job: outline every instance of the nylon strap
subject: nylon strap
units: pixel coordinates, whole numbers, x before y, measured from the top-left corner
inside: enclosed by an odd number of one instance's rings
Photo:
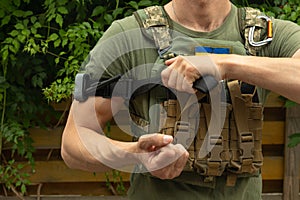
[[[163,11],[161,6],[152,6],[144,9],[145,12],[148,17],[143,22],[143,27],[151,31],[153,36],[154,41],[156,46],[159,51],[160,56],[166,51],[167,51],[171,44],[172,38],[171,40],[169,24],[168,20]]]
[[[254,138],[253,133],[249,131],[248,121],[249,111],[247,107],[246,103],[242,96],[239,83],[238,80],[234,80],[236,81],[229,81],[228,86],[232,102],[234,117],[236,122],[236,126],[238,134],[238,148],[242,150],[242,154],[240,157],[240,161],[242,165],[241,168],[242,166],[241,172],[245,172],[252,173],[252,169],[253,155],[252,151],[254,148]]]
[[[254,56],[257,56],[259,51],[261,50],[262,46],[258,47],[251,46],[249,42],[249,36],[250,28],[254,26],[258,28],[255,29],[254,35],[253,37],[255,41],[260,41],[263,37],[264,32],[262,32],[262,30],[266,30],[267,26],[266,21],[262,19],[257,18],[257,16],[262,15],[261,11],[258,10],[253,8],[248,7],[244,7],[242,8],[238,8],[239,23],[241,35],[242,35],[245,41],[244,44],[246,51],[247,49],[247,54]]]

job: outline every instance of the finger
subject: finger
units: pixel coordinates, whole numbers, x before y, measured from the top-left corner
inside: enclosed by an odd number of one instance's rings
[[[172,71],[173,70],[169,67],[168,67],[161,72],[161,76],[162,82],[164,86],[168,87],[168,83],[170,75]]]
[[[161,179],[172,179],[180,175],[186,164],[188,157],[188,153],[184,148],[183,146],[178,144],[179,145],[173,145],[172,149],[172,153],[170,152],[166,154],[158,160],[154,159],[152,165],[156,165],[156,168],[152,168],[151,174]],[[160,154],[165,154],[162,152],[160,152]]]
[[[188,81],[186,77],[185,76],[182,84],[182,91],[184,91],[192,94],[195,93],[195,89],[193,87],[193,81]]]
[[[178,150],[178,155],[181,155],[178,159],[174,165],[174,168],[177,169],[182,170],[185,166],[189,156],[189,154],[183,146],[179,144],[176,144],[178,145],[174,145],[178,148],[177,152]]]
[[[150,151],[154,151],[161,147],[165,146],[169,144],[173,141],[173,137],[169,135],[159,134],[147,134],[149,135],[144,135],[139,138],[138,145],[142,150]]]
[[[176,61],[177,57],[175,57],[170,59],[169,59],[165,61],[165,65],[169,66],[170,65],[174,63]]]
[[[180,77],[180,75],[179,75],[177,70],[173,69],[172,69],[167,83],[167,87],[178,89],[179,88],[176,88],[177,83],[178,85],[178,80]]]

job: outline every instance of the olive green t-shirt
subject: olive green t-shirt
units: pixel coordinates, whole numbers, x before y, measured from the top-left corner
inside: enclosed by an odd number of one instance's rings
[[[107,79],[119,74],[135,79],[144,79],[153,76],[153,68],[159,68],[157,75],[164,66],[157,66],[158,53],[153,40],[149,35],[144,34],[134,16],[130,16],[123,19],[115,21],[105,33],[91,52],[88,58],[85,67],[86,72],[96,79]],[[300,29],[298,25],[292,22],[275,19],[273,21],[273,33],[274,37],[272,42],[262,48],[260,55],[268,57],[291,57],[300,47],[299,39]],[[188,39],[192,40],[195,38],[207,39],[215,41],[219,40],[237,42],[244,44],[244,40],[239,29],[239,21],[236,7],[233,5],[229,15],[221,26],[212,32],[198,32],[190,30],[171,20],[170,20],[172,29],[177,35],[181,35]],[[130,107],[131,111],[149,121],[147,114],[150,106],[148,100],[150,97],[137,98],[138,101],[132,101]],[[187,47],[184,45],[178,45],[176,50]],[[260,100],[264,103],[264,98]]]
[[[161,64],[157,64],[158,54],[153,40],[142,32],[134,16],[130,16],[120,20],[115,21],[105,33],[91,52],[85,66],[86,72],[96,79],[106,79],[121,74],[127,77],[138,79],[144,79],[153,76],[153,68],[162,69],[165,67]],[[261,177],[249,177],[238,180],[236,186],[231,188],[227,187],[224,177],[218,177],[214,188],[206,188],[188,184],[176,182],[171,180],[165,181],[140,174],[133,174],[132,179],[132,186],[129,191],[129,197],[132,199],[219,199],[260,199],[261,187]],[[268,57],[291,57],[300,47],[300,27],[292,22],[275,19],[273,21],[273,33],[274,37],[272,42],[262,48],[260,55]],[[198,32],[190,30],[171,20],[173,30],[178,34],[190,39],[197,38],[209,39],[214,41],[219,40],[237,42],[244,44],[243,37],[239,29],[239,23],[237,11],[237,7],[233,5],[229,15],[221,26],[212,32]],[[136,97],[130,104],[130,110],[136,115],[148,121],[149,119],[148,113],[153,97],[149,92],[141,97]],[[181,48],[187,48],[183,44]]]

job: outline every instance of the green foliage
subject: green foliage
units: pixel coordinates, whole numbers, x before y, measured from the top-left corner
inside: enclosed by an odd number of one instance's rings
[[[300,133],[295,133],[289,136],[288,148],[289,147],[296,147],[299,143],[300,145]],[[286,97],[280,96],[279,98],[285,102],[284,107],[286,108],[290,108],[294,106],[295,106],[299,105],[295,102],[285,98]]]
[[[257,1],[253,0],[233,0],[231,1],[237,5],[244,6],[249,6],[258,8],[265,12],[268,16],[271,16],[280,19],[287,20],[300,24],[300,0],[277,0],[273,1],[265,0],[261,0]]]
[[[126,195],[126,189],[124,184],[122,175],[121,175],[120,171],[116,170],[111,170],[111,172],[107,172],[105,173],[106,179],[106,184],[109,189],[115,194],[113,195]]]
[[[299,143],[300,145],[300,133],[296,133],[289,136],[289,138],[290,140],[288,144],[288,147],[296,147]]]
[[[137,9],[155,4],[163,3],[163,1],[151,1],[147,0],[131,1],[112,1],[106,0],[102,1],[86,0],[1,0],[0,5],[0,99],[0,155],[2,151],[2,144],[10,144],[12,149],[10,159],[16,154],[27,159],[33,168],[34,164],[32,142],[27,131],[30,127],[39,126],[51,126],[50,122],[59,117],[48,104],[49,100],[58,102],[71,97],[74,86],[74,78],[80,68],[81,64],[103,33],[114,20],[130,15]],[[17,165],[13,159],[4,162],[4,155],[2,155],[0,182],[5,183],[7,188],[16,188],[20,186],[21,193],[25,192],[27,182],[26,175],[20,173],[21,165]]]
[[[21,170],[24,166],[21,164],[16,164],[14,160],[10,160],[7,164],[3,165],[0,165],[0,171],[1,181],[3,181],[3,182],[8,189],[16,188],[20,188],[21,194],[25,194],[26,190],[26,185],[30,184],[29,179],[28,181],[29,174],[27,173],[22,173]]]

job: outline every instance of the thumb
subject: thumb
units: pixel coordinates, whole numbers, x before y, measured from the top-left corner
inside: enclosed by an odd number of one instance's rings
[[[160,148],[169,144],[173,141],[173,137],[169,135],[159,134],[148,134],[140,137],[138,142],[139,148],[141,148],[143,150],[150,151],[154,151]]]

